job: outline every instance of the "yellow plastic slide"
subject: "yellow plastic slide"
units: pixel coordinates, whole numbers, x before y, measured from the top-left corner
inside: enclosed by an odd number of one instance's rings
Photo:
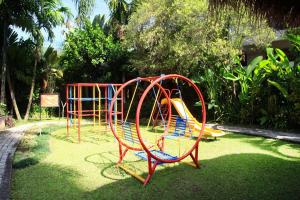
[[[183,101],[179,98],[172,98],[170,100],[172,104],[175,108],[181,118],[186,119],[191,125],[194,130],[195,128],[195,131],[199,131],[200,132],[202,125],[202,123],[198,122],[196,118],[192,115],[187,107]],[[223,131],[214,129],[213,128],[205,127],[203,134],[203,137],[215,137],[213,138],[219,137],[225,135],[225,134]],[[167,99],[163,98],[165,99],[162,99],[161,104],[167,104]]]

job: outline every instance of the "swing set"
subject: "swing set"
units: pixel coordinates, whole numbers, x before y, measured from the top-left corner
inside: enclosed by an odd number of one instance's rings
[[[109,109],[109,121],[110,127],[115,137],[119,144],[119,160],[117,166],[141,181],[145,185],[149,182],[153,175],[157,166],[169,163],[176,163],[181,162],[189,156],[193,162],[186,163],[199,169],[198,156],[198,151],[199,143],[205,130],[206,113],[204,99],[198,87],[189,79],[183,76],[176,74],[169,75],[162,75],[157,77],[137,78],[124,83],[116,92],[111,102],[111,106]],[[198,112],[201,116],[201,125],[197,132],[196,136],[191,137],[192,131],[191,116],[186,107],[177,103],[183,103],[181,91],[178,83],[189,85],[196,94],[198,100],[202,105]],[[129,168],[122,162],[128,151],[135,152],[135,155],[141,159],[147,161],[148,167],[148,174],[145,178],[139,175]],[[131,101],[126,111],[126,115],[125,120],[116,118],[114,112],[116,102],[124,89],[135,85]],[[162,123],[162,132],[158,133],[149,131],[149,127],[151,122],[155,123],[159,117]],[[172,105],[180,109],[180,116],[172,116]],[[180,101],[176,102],[171,97],[172,89],[178,93]],[[149,118],[146,128],[141,123],[147,114]],[[135,122],[129,122],[127,117],[131,114],[135,115]],[[178,145],[178,155],[173,151],[174,145]],[[139,87],[142,87],[141,92],[137,92]],[[184,152],[180,149],[185,146]],[[174,90],[174,84],[178,87]],[[149,109],[149,105],[152,105],[152,109]],[[175,143],[171,141],[178,141]]]

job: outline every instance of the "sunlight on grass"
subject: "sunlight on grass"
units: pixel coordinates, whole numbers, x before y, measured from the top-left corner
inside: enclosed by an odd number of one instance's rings
[[[88,126],[83,126],[81,133],[81,144],[77,143],[77,133],[76,129],[71,129],[70,136],[66,138],[66,128],[61,128],[52,132],[49,138],[49,146],[50,152],[48,156],[35,165],[14,171],[12,194],[13,199],[136,199],[140,198],[151,199],[168,199],[181,198],[194,199],[197,192],[198,199],[265,199],[273,197],[295,199],[300,195],[299,185],[300,171],[300,145],[268,139],[235,134],[229,134],[216,141],[204,141],[200,142],[199,157],[202,169],[196,169],[184,164],[173,164],[159,166],[148,186],[144,187],[136,180],[114,166],[118,159],[118,145],[111,132]],[[139,174],[146,176],[147,164],[129,152],[124,162]],[[186,140],[185,145],[193,144],[191,140]],[[178,149],[174,146],[173,152],[177,153]]]

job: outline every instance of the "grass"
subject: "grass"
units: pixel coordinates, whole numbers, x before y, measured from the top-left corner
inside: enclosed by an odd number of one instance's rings
[[[270,139],[234,134],[229,134],[216,141],[204,141],[200,143],[199,158],[201,165],[201,169],[196,169],[184,164],[175,164],[159,166],[148,186],[144,187],[135,179],[115,167],[115,163],[118,159],[118,146],[111,133],[105,133],[91,127],[83,127],[82,132],[82,142],[78,145],[75,130],[71,131],[71,136],[67,139],[65,128],[54,130],[47,137],[48,151],[40,157],[39,162],[19,169],[15,169],[13,177],[12,199],[176,199],[291,199],[299,199],[300,193],[300,145]],[[129,153],[125,163],[141,174],[146,177],[147,167],[146,162],[138,159]],[[16,154],[15,163],[19,162]],[[173,152],[178,152],[174,147]]]
[[[31,128],[30,130],[26,131],[24,136],[19,144],[16,152],[14,158],[13,168],[16,169],[20,169],[28,167],[28,166],[37,164],[47,156],[49,152],[49,143],[48,143],[50,136],[49,134],[56,129],[60,128],[62,128],[58,126],[56,127],[51,127],[40,129],[36,127]]]
[[[24,125],[35,122],[40,122],[42,121],[38,118],[31,118],[27,120],[16,120],[15,122],[15,126],[19,126]],[[54,117],[50,118],[42,118],[43,123],[45,121],[54,121],[61,120],[65,120],[64,118],[60,118],[60,119],[57,117]]]

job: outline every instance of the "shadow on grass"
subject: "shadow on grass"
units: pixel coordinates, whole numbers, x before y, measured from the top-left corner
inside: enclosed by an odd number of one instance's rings
[[[291,143],[285,141],[268,138],[253,136],[238,134],[234,133],[236,134],[229,134],[225,136],[224,137],[224,138],[237,139],[241,140],[243,142],[248,143],[254,146],[263,150],[269,151],[274,153],[285,158],[295,159],[299,159],[300,162],[300,146],[299,144]],[[282,150],[281,146],[282,147],[287,147],[291,151],[286,150]]]
[[[202,160],[202,169],[195,169],[186,165],[182,164],[169,168],[156,171],[153,178],[147,187],[143,187],[138,181],[132,178],[123,179],[101,187],[91,192],[86,193],[85,198],[90,199],[298,199],[300,195],[300,163],[292,161],[285,160],[262,154],[234,154],[208,160]]]
[[[49,143],[50,133],[63,127],[59,126],[52,126],[50,127],[42,128],[41,133],[39,128],[31,129],[25,132],[25,136],[24,137],[20,143],[15,154],[15,156],[13,164],[13,168],[18,169],[22,169],[37,164],[47,156],[50,150],[49,147]]]
[[[58,165],[44,164],[40,164],[21,170],[15,170],[13,178],[11,194],[11,199],[29,199],[33,200],[38,199],[82,199],[84,192],[76,181],[81,177],[79,173],[69,168],[65,168]]]
[[[96,131],[95,129],[91,129],[89,130],[85,130],[81,131],[80,137],[80,141],[94,144],[101,144],[111,142],[115,139],[114,138],[111,132],[103,130],[100,130]],[[54,138],[67,142],[74,143],[78,143],[78,139],[77,130],[70,130],[70,133],[68,137],[65,132],[65,134],[64,134],[58,133],[60,134],[51,134]]]
[[[234,199],[287,199],[291,200],[300,198],[300,162],[282,159],[263,154],[233,154],[211,159],[201,161],[201,169],[196,169],[185,164],[181,164],[170,167],[158,168],[149,184],[145,187],[135,179],[127,175],[120,179],[111,177],[111,173],[117,173],[114,163],[110,163],[112,158],[100,163],[99,169],[103,178],[107,178],[107,174],[114,182],[101,186],[103,180],[99,178],[99,188],[92,191],[86,191],[79,185],[84,184],[79,182],[81,175],[77,172],[69,168],[63,168],[57,165],[39,164],[23,170],[17,170],[15,175],[13,189],[13,199],[111,199]],[[102,154],[105,158],[108,155]],[[87,156],[86,160],[91,159]]]
[[[128,177],[124,171],[119,169],[116,165],[116,162],[119,158],[119,152],[115,151],[107,151],[109,152],[104,152],[100,153],[92,154],[84,158],[85,162],[88,162],[93,164],[100,170],[101,176],[107,179],[114,180],[118,180],[123,179],[126,177]],[[123,163],[125,163],[130,166],[133,170],[138,171],[138,169],[134,167],[136,163],[141,163],[145,164],[143,160],[136,157],[134,158],[136,159],[129,161],[125,159]]]

